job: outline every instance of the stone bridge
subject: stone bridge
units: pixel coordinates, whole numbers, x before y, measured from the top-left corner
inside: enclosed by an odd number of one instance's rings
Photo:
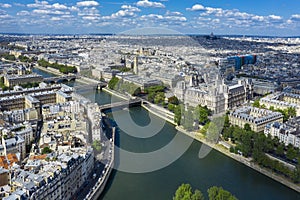
[[[67,81],[69,81],[67,82],[75,80],[79,78],[80,78],[80,76],[72,75],[66,75],[64,76],[56,76],[52,77],[44,78],[44,82],[53,83],[55,83]]]

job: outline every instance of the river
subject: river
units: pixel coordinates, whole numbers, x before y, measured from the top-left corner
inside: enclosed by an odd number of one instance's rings
[[[202,144],[197,141],[193,141],[187,151],[177,160],[168,166],[157,171],[145,173],[130,173],[114,170],[104,191],[100,199],[107,200],[119,200],[123,199],[138,200],[171,200],[178,186],[183,183],[190,183],[194,189],[198,189],[202,191],[207,198],[207,188],[215,185],[220,186],[234,194],[238,198],[242,200],[264,199],[281,200],[300,200],[300,194],[291,189],[228,157],[214,150],[213,150],[203,159],[198,158],[199,150]],[[123,149],[133,152],[147,152],[159,149],[169,143],[174,137],[177,131],[173,125],[166,123],[162,130],[154,136],[149,138],[137,138],[127,134],[121,130],[117,131],[117,144]],[[141,126],[146,126],[149,122],[149,113],[141,107],[129,108],[130,116],[135,122]],[[104,92],[87,90],[79,92],[83,95],[100,104],[105,104],[110,102],[110,95]],[[119,116],[123,116],[120,122],[125,123],[129,123],[130,119],[125,115],[128,110],[121,110],[114,113]],[[141,133],[134,128],[129,127],[129,131],[136,134],[142,134],[147,133],[147,128]],[[161,119],[153,116],[156,121]]]

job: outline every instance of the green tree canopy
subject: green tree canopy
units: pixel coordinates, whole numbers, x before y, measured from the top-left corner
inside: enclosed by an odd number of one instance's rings
[[[115,89],[115,88],[119,81],[119,78],[115,77],[113,77],[108,83],[108,87],[111,89]]]
[[[176,107],[175,105],[174,112],[174,121],[177,125],[181,125],[181,124],[183,105],[177,105]]]
[[[195,190],[195,191],[193,194],[192,188],[190,184],[181,184],[183,185],[179,186],[175,193],[175,197],[174,195],[173,200],[204,200],[204,196],[203,195],[199,190]]]
[[[193,116],[192,109],[191,107],[187,107],[189,108],[185,111],[184,112],[183,120],[183,124],[182,124],[185,130],[186,129],[187,131],[191,131],[195,128],[193,127],[194,121]]]
[[[169,104],[178,105],[179,103],[179,101],[177,97],[175,96],[170,97],[168,98],[168,102]]]
[[[42,150],[42,154],[48,154],[52,152],[52,150],[48,147],[44,147]]]
[[[225,190],[221,187],[218,187],[214,186],[210,188],[209,188],[207,192],[208,192],[209,200],[236,200],[238,199],[229,192],[230,191]]]
[[[254,107],[260,108],[260,104],[259,99],[258,99],[254,101],[253,106]]]

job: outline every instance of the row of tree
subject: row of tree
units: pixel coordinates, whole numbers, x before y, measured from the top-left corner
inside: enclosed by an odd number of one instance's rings
[[[0,58],[3,58],[7,60],[14,61],[16,60],[16,57],[15,56],[8,53],[2,53],[1,55],[0,53]]]
[[[175,195],[173,198],[173,200],[204,200],[205,198],[203,194],[200,190],[197,189],[193,192],[192,188],[190,184],[181,184],[183,185],[179,186],[175,193]],[[210,200],[237,200],[237,198],[228,191],[223,189],[222,187],[212,186],[214,187],[210,187],[207,191],[209,199]]]
[[[300,154],[299,149],[294,148],[291,144],[286,147],[283,143],[281,143],[277,137],[273,138],[269,135],[267,136],[263,133],[257,133],[251,130],[249,124],[245,124],[244,129],[236,126],[230,126],[228,120],[228,116],[226,116],[225,121],[224,128],[222,134],[223,137],[226,142],[230,138],[233,143],[236,143],[236,146],[230,148],[230,152],[241,154],[246,157],[252,157],[254,162],[262,166],[270,169],[275,172],[283,175],[291,179],[295,182],[299,182],[300,173],[299,166],[300,168],[299,161],[295,170],[292,170],[284,165],[284,164],[276,160],[270,158],[267,154],[277,157],[288,162],[294,162],[300,159]]]
[[[62,73],[66,74],[71,73],[76,73],[77,71],[76,67],[72,66],[63,65],[63,64],[54,63],[50,63],[47,61],[43,59],[37,61],[40,66],[45,67],[50,67],[56,69],[57,69]]]

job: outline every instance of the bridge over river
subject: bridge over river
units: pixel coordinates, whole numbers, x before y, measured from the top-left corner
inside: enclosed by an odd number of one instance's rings
[[[45,78],[44,77],[44,82],[51,83],[55,83],[67,81],[69,82],[70,81],[75,81],[75,80],[80,78],[80,76],[72,75],[66,75],[64,76],[56,76]]]
[[[102,112],[107,111],[113,109],[119,109],[126,108],[130,107],[139,106],[142,104],[142,99],[138,98],[134,99],[130,99],[129,101],[124,101],[112,103],[107,104],[103,105],[100,105],[99,108]]]

